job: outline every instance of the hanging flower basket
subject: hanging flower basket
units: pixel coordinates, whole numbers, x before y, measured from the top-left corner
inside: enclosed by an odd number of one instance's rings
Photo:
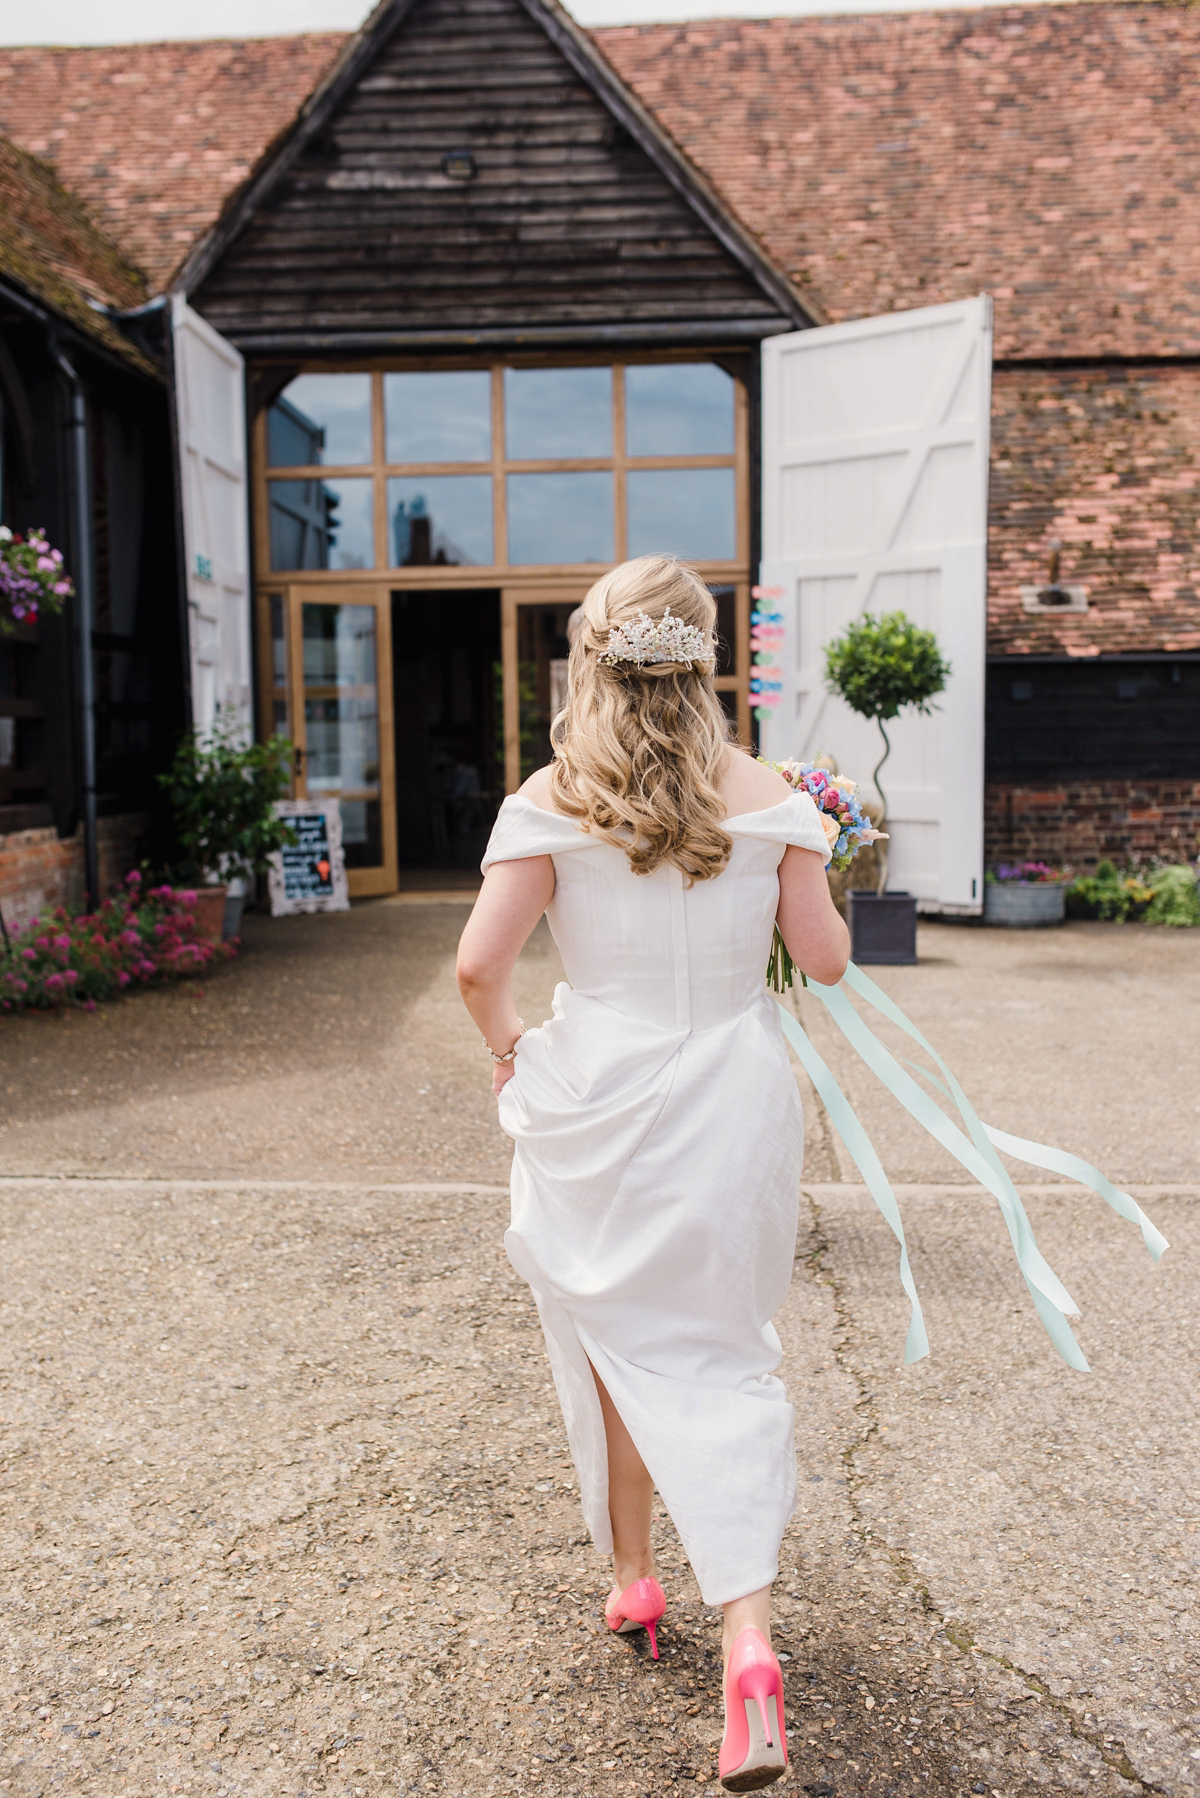
[[[64,573],[62,552],[51,547],[43,530],[32,529],[23,537],[0,524],[0,635],[10,635],[17,627],[35,624],[41,609],[57,613],[74,591],[72,582]]]

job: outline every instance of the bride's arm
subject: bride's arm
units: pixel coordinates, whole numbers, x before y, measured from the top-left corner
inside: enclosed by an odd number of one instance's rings
[[[779,867],[779,902],[777,922],[786,947],[795,965],[822,985],[834,985],[841,980],[848,962],[850,943],[848,929],[833,904],[822,859],[814,850],[788,846]]]
[[[456,969],[458,986],[466,1007],[489,1046],[498,1053],[506,1052],[518,1039],[519,1023],[510,980],[519,953],[553,896],[555,882],[552,858],[548,854],[495,863],[487,871],[480,894],[460,940]],[[494,1064],[493,1091],[497,1094],[513,1073],[513,1062]]]

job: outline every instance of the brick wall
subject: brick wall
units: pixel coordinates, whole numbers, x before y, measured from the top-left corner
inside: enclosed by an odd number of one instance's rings
[[[23,929],[32,918],[62,904],[73,912],[82,908],[84,893],[84,862],[82,826],[72,838],[60,839],[52,828],[25,830],[0,837],[0,909],[10,930]],[[98,829],[99,874],[103,894],[114,892],[136,861],[144,829],[144,819],[136,814],[101,820]]]
[[[1004,860],[1039,859],[1087,872],[1106,856],[1118,863],[1153,856],[1175,860],[1200,858],[1200,779],[1193,781],[1083,781],[1033,787],[988,783],[985,799],[985,856],[988,866]]]
[[[1082,656],[1200,650],[1200,366],[1129,366],[1070,370],[1004,367],[994,370],[989,535],[989,654]],[[1088,613],[1029,615],[1022,609],[1019,588],[1046,583],[1049,540],[1064,544],[1060,580],[1088,588]]]

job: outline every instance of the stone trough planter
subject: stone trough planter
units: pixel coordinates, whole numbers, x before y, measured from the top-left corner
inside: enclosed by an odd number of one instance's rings
[[[985,887],[984,920],[986,925],[1008,928],[1039,928],[1062,924],[1065,913],[1066,881],[1018,882],[988,882]]]

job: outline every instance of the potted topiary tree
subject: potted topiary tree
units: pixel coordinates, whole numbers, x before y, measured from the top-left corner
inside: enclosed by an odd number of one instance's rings
[[[826,645],[826,685],[858,714],[877,723],[884,750],[872,776],[885,814],[875,822],[886,823],[887,802],[880,775],[892,749],[885,725],[907,707],[928,715],[935,696],[944,690],[950,671],[933,633],[914,625],[900,610],[877,617],[867,613],[852,623],[841,637]],[[881,847],[879,880],[875,892],[852,891],[848,894],[853,960],[868,963],[916,962],[916,898],[904,892],[888,890],[888,850],[885,842]]]
[[[244,896],[229,893],[228,882],[266,871],[270,855],[296,840],[292,826],[275,812],[276,803],[287,794],[291,744],[279,735],[262,744],[243,744],[239,726],[218,724],[206,735],[191,733],[182,738],[170,771],[158,777],[170,800],[187,878],[198,881],[197,923],[214,938],[237,935]]]

